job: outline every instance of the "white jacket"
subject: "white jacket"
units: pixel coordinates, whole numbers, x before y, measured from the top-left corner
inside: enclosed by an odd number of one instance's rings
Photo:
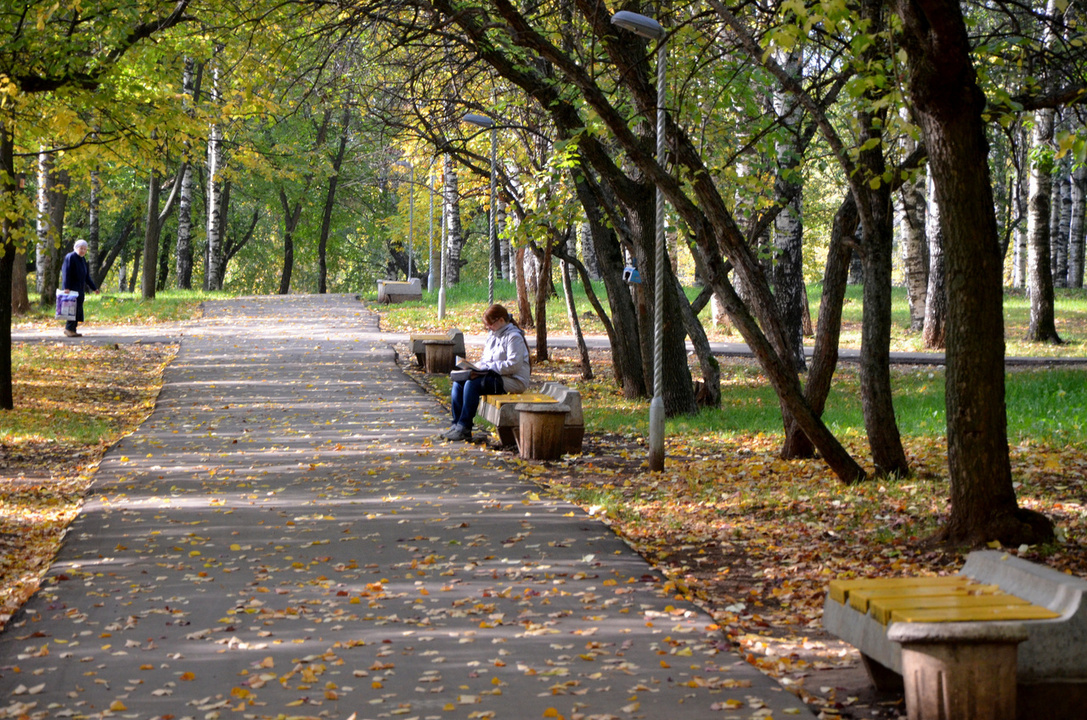
[[[502,376],[505,393],[521,393],[527,388],[530,378],[529,350],[523,331],[512,323],[508,323],[498,331],[488,331],[481,360],[474,364],[479,368],[496,372]]]

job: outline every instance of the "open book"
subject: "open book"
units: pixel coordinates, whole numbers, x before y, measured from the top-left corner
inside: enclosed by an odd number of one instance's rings
[[[455,367],[460,369],[481,371],[481,369],[470,361],[465,358],[457,356],[455,359]]]

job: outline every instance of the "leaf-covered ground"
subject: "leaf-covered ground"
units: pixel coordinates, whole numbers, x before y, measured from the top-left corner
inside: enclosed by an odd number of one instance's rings
[[[751,661],[802,695],[828,717],[895,718],[904,710],[899,696],[881,697],[868,690],[854,650],[823,633],[819,619],[827,581],[834,577],[950,573],[961,567],[962,554],[930,548],[925,542],[946,510],[946,458],[942,439],[926,437],[906,439],[915,476],[904,480],[873,481],[851,489],[841,485],[820,462],[785,462],[776,457],[780,437],[774,434],[669,438],[667,472],[658,475],[646,472],[644,439],[638,435],[601,434],[589,428],[584,454],[553,463],[523,463],[504,453],[520,472],[549,491],[574,500],[608,524],[670,577],[676,594],[692,597],[707,609]],[[5,620],[35,588],[76,512],[100,457],[117,438],[137,427],[151,410],[173,347],[44,345],[16,348],[16,411],[0,415],[0,620]],[[1059,524],[1064,542],[1051,548],[1013,548],[1009,551],[1087,578],[1086,449],[1025,443],[1012,448],[1022,504],[1045,512]],[[533,368],[535,377],[581,385],[586,407],[615,403],[605,353],[594,355],[594,370],[605,379],[579,384],[572,353],[561,351]],[[866,457],[865,447],[853,444],[855,456]],[[409,368],[425,385],[428,378]]]
[[[14,410],[0,412],[0,628],[37,588],[41,578],[62,542],[67,527],[76,515],[101,457],[115,441],[136,429],[152,410],[162,382],[162,371],[176,352],[176,346],[154,345],[99,346],[88,344],[45,343],[17,345],[13,352],[13,382]]]
[[[822,606],[828,580],[838,577],[952,574],[962,566],[964,555],[926,543],[947,511],[946,445],[941,437],[905,438],[914,475],[909,478],[876,480],[853,487],[843,486],[821,461],[786,461],[779,459],[780,434],[667,438],[666,472],[648,473],[644,437],[596,433],[589,427],[583,454],[552,463],[513,461],[525,477],[577,503],[608,524],[672,581],[676,594],[691,597],[713,615],[749,661],[783,682],[829,718],[897,718],[906,714],[901,696],[877,694],[870,688],[855,650],[822,631]],[[1008,548],[1009,552],[1087,578],[1087,448],[1023,443],[1011,449],[1021,504],[1042,511],[1058,523],[1062,542],[1054,547]],[[557,350],[549,361],[533,365],[534,380],[557,380],[580,387],[586,408],[619,401],[609,381],[580,382],[572,351]],[[595,353],[593,369],[599,375],[608,373],[607,354]],[[865,446],[848,442],[855,457],[867,458]],[[423,383],[441,392],[425,375],[405,364]]]

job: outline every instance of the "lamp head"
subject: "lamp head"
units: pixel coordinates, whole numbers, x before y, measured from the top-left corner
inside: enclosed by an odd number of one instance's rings
[[[650,39],[662,39],[666,34],[664,28],[655,20],[644,15],[628,11],[618,11],[612,16],[611,23],[619,27],[630,31],[640,36]]]
[[[488,117],[472,113],[464,115],[463,120],[471,124],[486,128],[490,128],[494,126],[494,121]]]

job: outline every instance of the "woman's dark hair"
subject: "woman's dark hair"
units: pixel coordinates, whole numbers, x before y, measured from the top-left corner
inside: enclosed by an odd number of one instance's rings
[[[506,308],[500,304],[493,304],[483,312],[483,320],[489,325],[500,319],[516,326],[516,323]]]

